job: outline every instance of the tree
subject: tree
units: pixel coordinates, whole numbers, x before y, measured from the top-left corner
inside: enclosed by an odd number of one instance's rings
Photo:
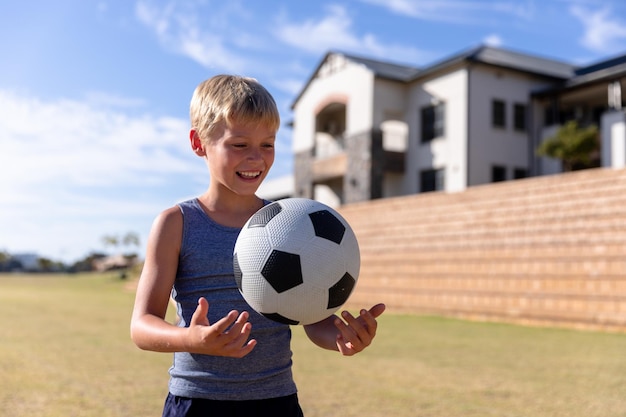
[[[140,247],[140,239],[137,233],[132,232],[128,232],[121,238],[115,235],[106,235],[101,238],[102,241],[105,246],[109,246],[117,248],[119,246],[129,247],[131,246]],[[132,253],[131,254],[127,254],[127,256],[136,256],[136,254]]]
[[[137,233],[127,232],[122,238],[112,235],[106,235],[101,238],[105,246],[109,246],[116,247],[121,246],[128,247],[133,246],[140,247],[140,239]],[[108,266],[105,268],[113,267],[120,270],[120,278],[125,279],[127,275],[127,271],[129,267],[136,263],[138,256],[136,252],[129,252],[125,254],[120,254],[125,259],[123,262],[116,265]]]
[[[119,244],[119,238],[116,236],[110,235],[106,235],[101,238],[101,239],[104,245],[107,246],[117,247]]]
[[[554,136],[548,138],[540,144],[536,151],[538,156],[545,156],[561,160],[563,164],[563,171],[571,171],[596,167],[599,166],[599,159],[600,143],[597,125],[592,125],[583,128],[579,126],[577,121],[573,120],[560,127]]]
[[[140,239],[137,233],[129,232],[122,238],[122,242],[124,246],[134,246],[139,247],[140,245]]]

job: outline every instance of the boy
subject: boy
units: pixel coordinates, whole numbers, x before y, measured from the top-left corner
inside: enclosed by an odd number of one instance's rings
[[[148,242],[144,267],[139,282],[131,323],[131,338],[139,348],[159,352],[174,352],[174,361],[170,371],[169,392],[162,416],[222,415],[227,416],[302,416],[291,371],[290,330],[288,326],[271,321],[250,309],[238,291],[234,278],[232,254],[239,231],[249,217],[267,203],[254,194],[273,164],[275,136],[280,124],[279,114],[272,96],[254,79],[220,74],[205,81],[196,88],[190,104],[191,127],[189,136],[192,152],[205,160],[210,174],[210,183],[206,192],[200,196],[163,211],[154,221]],[[386,307],[379,304],[355,318],[347,312],[342,313],[343,320],[336,316],[304,327],[307,336],[320,347],[337,351],[346,356],[358,353],[370,344],[376,333],[377,319]],[[170,296],[175,300],[179,321],[175,326],[164,320]]]

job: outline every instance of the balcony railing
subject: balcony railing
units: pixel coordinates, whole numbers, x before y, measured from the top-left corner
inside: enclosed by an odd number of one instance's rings
[[[344,152],[345,150],[345,139],[343,135],[333,135],[323,132],[317,132],[315,136],[315,159],[325,159],[333,157]]]

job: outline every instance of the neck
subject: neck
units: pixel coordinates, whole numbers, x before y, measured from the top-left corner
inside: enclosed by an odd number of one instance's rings
[[[242,196],[231,193],[228,197],[224,195],[219,196],[211,193],[209,190],[198,198],[206,213],[214,220],[220,224],[233,227],[239,227],[243,226],[249,217],[263,206],[263,200],[255,195],[250,195]]]

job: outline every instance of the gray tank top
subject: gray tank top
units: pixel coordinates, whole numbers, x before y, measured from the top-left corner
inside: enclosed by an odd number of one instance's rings
[[[297,390],[291,372],[292,354],[290,347],[291,332],[289,327],[267,319],[250,308],[239,292],[234,278],[233,267],[233,250],[240,228],[227,227],[216,223],[204,211],[196,198],[179,204],[183,217],[183,234],[177,274],[172,292],[180,319],[179,326],[187,326],[197,306],[198,297],[204,296],[209,301],[209,322],[213,323],[223,317],[231,310],[249,311],[253,337],[258,343],[251,353],[243,358],[229,358],[181,352],[175,353],[170,373],[169,389],[172,394],[185,397],[221,400],[250,400],[272,398],[294,394]]]

